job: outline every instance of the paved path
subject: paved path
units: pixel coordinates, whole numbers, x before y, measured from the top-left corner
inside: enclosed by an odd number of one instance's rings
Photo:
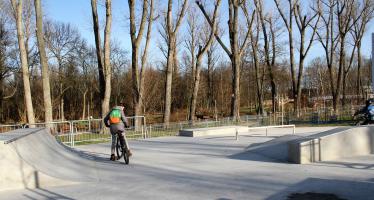
[[[118,162],[108,163],[110,143],[83,146],[79,146],[80,150],[93,155],[96,171],[97,180],[63,187],[53,187],[36,189],[11,191],[0,193],[0,199],[174,199],[212,199],[216,200],[239,199],[261,199],[272,200],[285,199],[291,192],[320,192],[333,193],[343,198],[354,200],[358,199],[374,199],[374,156],[347,158],[342,160],[303,165],[290,164],[283,162],[281,152],[285,150],[280,148],[274,152],[274,145],[293,136],[279,137],[293,130],[283,130],[275,129],[268,132],[271,137],[264,137],[264,131],[256,131],[240,136],[237,142],[233,136],[205,137],[198,138],[178,137],[168,137],[129,141],[134,153],[129,166]],[[320,132],[332,128],[297,128],[297,136],[304,136]],[[78,173],[91,173],[92,169],[84,169],[84,165]]]

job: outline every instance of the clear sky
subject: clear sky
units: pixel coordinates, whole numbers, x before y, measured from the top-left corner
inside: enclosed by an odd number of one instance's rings
[[[94,35],[92,31],[92,26],[91,5],[90,0],[44,0],[43,3],[44,14],[50,19],[73,24],[79,29],[83,37],[87,39],[90,44],[94,45]],[[131,47],[128,23],[128,5],[126,0],[113,0],[113,9],[112,38],[119,42],[126,50],[131,51]],[[372,20],[368,26],[368,30],[363,39],[362,47],[363,55],[370,58],[371,50],[371,33],[374,32],[374,22]],[[155,59],[158,61],[162,60],[162,56],[160,55],[157,43],[159,39],[157,29],[155,28],[152,35],[158,35],[152,39],[153,43],[150,49],[151,59]],[[312,48],[307,60],[310,60],[315,57],[323,56],[322,49],[319,44],[316,43],[313,48]],[[98,5],[101,19],[101,26],[104,26],[103,20],[104,14],[104,5]],[[223,0],[220,14],[227,15],[227,8],[225,9],[227,1]],[[159,0],[157,7],[166,7],[166,0]],[[264,0],[267,2],[274,2],[269,0]]]

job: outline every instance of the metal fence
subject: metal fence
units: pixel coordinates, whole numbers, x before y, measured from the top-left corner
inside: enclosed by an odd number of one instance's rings
[[[211,120],[197,121],[193,123],[188,121],[171,123],[167,126],[164,124],[157,124],[147,125],[145,116],[135,116],[133,117],[126,117],[130,126],[126,130],[126,137],[130,139],[148,138],[153,137],[170,136],[174,136],[178,135],[179,130],[193,128],[204,128],[235,125],[250,126],[259,126],[276,125],[269,117],[249,116],[242,116],[239,121],[232,118],[223,118],[216,120]],[[40,123],[20,125],[4,125],[0,126],[0,130],[4,132],[21,128],[36,127],[44,127],[49,129],[51,133],[61,142],[66,145],[71,146],[82,144],[103,142],[112,140],[109,129],[105,128],[102,119],[89,119],[87,120],[61,121],[46,123]]]
[[[66,142],[69,138],[62,136],[58,137],[59,140],[64,143],[73,146],[77,144],[82,144],[107,141],[111,140],[111,136],[109,130],[104,125],[102,119],[91,119],[87,120],[79,120],[71,121],[72,127],[70,136],[72,139],[72,143]],[[146,138],[146,121],[144,116],[135,116],[133,117],[126,117],[129,126],[126,130],[126,134],[127,138]]]
[[[14,125],[0,125],[0,133],[2,133],[14,130],[23,128],[24,125],[18,124]]]
[[[147,137],[173,136],[178,135],[179,131],[183,129],[198,128],[221,127],[220,126],[262,126],[270,125],[271,123],[268,117],[250,116],[241,116],[239,121],[232,118],[223,118],[215,120],[211,120],[197,121],[193,123],[186,121],[173,123],[169,123],[166,127],[165,124],[153,124],[146,127]]]

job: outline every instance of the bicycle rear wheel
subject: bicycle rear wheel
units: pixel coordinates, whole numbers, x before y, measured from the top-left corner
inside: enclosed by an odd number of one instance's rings
[[[120,143],[120,141],[118,137],[116,137],[116,150],[117,158],[118,160],[122,158],[122,157],[125,152],[125,151],[122,147]]]
[[[123,156],[124,158],[125,164],[129,164],[129,156],[127,152],[126,153],[126,148],[123,148],[118,137],[117,136],[116,147],[117,158],[118,160],[121,159]]]
[[[125,164],[129,164],[129,156],[127,152],[126,151],[125,149],[123,154],[125,163]]]

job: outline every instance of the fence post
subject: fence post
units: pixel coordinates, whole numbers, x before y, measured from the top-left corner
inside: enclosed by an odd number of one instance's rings
[[[144,125],[143,124],[141,130],[143,139],[145,139],[144,129]]]
[[[91,117],[89,115],[88,120],[89,131],[91,134]]]
[[[149,129],[149,134],[151,138],[152,130],[152,126],[150,124]]]
[[[70,130],[70,134],[69,132],[70,138],[70,146],[73,147],[74,146],[74,142],[73,129],[73,123],[71,122],[69,122]]]
[[[264,129],[266,130],[266,136],[268,136],[268,128]]]
[[[236,141],[240,140],[239,139],[238,137],[239,135],[238,130],[239,129],[235,128],[236,132]]]

